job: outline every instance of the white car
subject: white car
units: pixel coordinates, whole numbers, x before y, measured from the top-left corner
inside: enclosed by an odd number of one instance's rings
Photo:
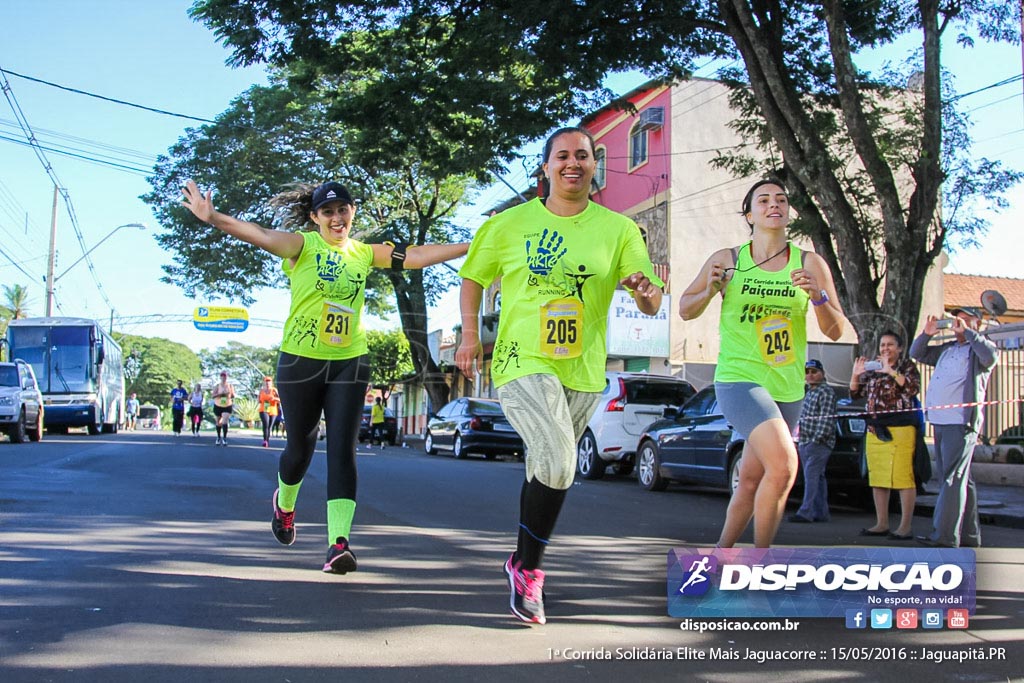
[[[628,476],[633,470],[638,440],[646,427],[663,416],[666,407],[678,408],[697,392],[691,383],[677,378],[644,373],[606,372],[606,385],[599,405],[577,445],[577,470],[580,476],[587,479],[601,479],[608,465],[614,464],[617,473]]]
[[[0,363],[0,430],[8,434],[12,443],[21,443],[26,440],[39,441],[42,437],[44,427],[43,422],[43,400],[31,365],[21,360]]]

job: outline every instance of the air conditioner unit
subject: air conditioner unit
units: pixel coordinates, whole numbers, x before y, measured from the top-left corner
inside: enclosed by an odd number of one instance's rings
[[[664,107],[650,107],[640,112],[638,126],[639,130],[656,130],[662,128],[664,121]]]

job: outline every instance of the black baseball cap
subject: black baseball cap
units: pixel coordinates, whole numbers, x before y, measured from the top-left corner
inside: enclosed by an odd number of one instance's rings
[[[981,319],[983,317],[980,311],[976,307],[968,306],[964,306],[955,308],[950,311],[950,315],[955,317],[958,313],[965,313],[970,316]]]
[[[314,212],[326,204],[332,202],[337,201],[354,206],[354,201],[346,187],[337,182],[331,181],[319,185],[314,191],[312,197],[312,209]]]
[[[815,369],[824,372],[824,367],[820,360],[814,359],[808,359],[805,364],[805,369]]]

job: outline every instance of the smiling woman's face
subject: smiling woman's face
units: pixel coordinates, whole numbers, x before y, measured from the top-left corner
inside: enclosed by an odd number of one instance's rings
[[[897,339],[890,335],[883,335],[879,342],[879,355],[887,358],[891,360],[897,359],[901,356],[902,349]]]
[[[333,201],[321,206],[317,211],[310,213],[310,218],[319,228],[320,233],[324,240],[330,244],[338,245],[343,243],[347,240],[356,210],[354,205],[338,201]]]
[[[571,197],[588,197],[596,169],[596,163],[590,141],[586,135],[576,132],[568,132],[557,136],[552,142],[550,153],[543,166],[543,171],[550,181],[552,194]]]
[[[748,223],[755,228],[784,228],[789,224],[790,208],[787,194],[783,188],[770,182],[756,188],[751,199],[750,209],[746,216]]]

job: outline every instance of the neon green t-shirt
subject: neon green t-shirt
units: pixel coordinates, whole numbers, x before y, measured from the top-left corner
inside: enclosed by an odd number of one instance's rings
[[[305,244],[293,268],[287,259],[281,265],[291,284],[291,307],[285,326],[281,350],[294,355],[323,360],[344,360],[366,354],[368,350],[361,318],[365,297],[365,282],[373,260],[373,251],[370,245],[349,238],[342,247],[330,246],[318,232],[301,232]]]
[[[791,402],[801,400],[804,395],[804,369],[806,354],[806,317],[809,298],[806,292],[792,284],[790,273],[802,267],[802,251],[791,244],[789,260],[784,268],[776,272],[769,272],[753,266],[749,243],[739,248],[735,272],[725,287],[720,320],[720,350],[715,375],[715,382],[752,382],[764,387],[776,402]]]
[[[639,271],[660,287],[664,284],[655,274],[638,226],[631,220],[591,201],[583,212],[569,218],[553,215],[538,198],[493,216],[477,231],[459,275],[485,287],[502,277],[502,305],[491,365],[493,384],[498,387],[513,379],[530,374],[555,374],[568,389],[591,392],[600,391],[605,387],[606,339],[607,319],[612,295],[621,279]]]

